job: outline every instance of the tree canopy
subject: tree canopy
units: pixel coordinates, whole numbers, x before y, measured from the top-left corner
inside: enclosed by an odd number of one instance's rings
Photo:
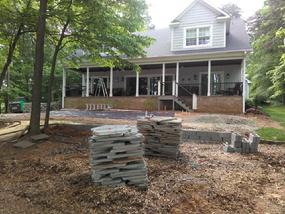
[[[232,17],[237,17],[241,16],[241,12],[242,12],[241,8],[236,5],[237,4],[232,3],[228,3],[228,4],[223,5],[221,9],[227,13]]]
[[[285,2],[282,0],[266,0],[263,8],[256,13],[256,15],[249,20],[249,30],[250,30],[253,52],[250,57],[248,71],[249,76],[252,81],[252,96],[262,96],[265,98],[272,98],[281,100],[284,95],[284,46],[283,42],[284,38],[285,20]]]

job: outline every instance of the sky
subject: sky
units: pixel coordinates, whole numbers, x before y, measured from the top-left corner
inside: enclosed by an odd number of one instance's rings
[[[150,15],[152,19],[152,24],[153,24],[157,27],[155,28],[160,28],[167,27],[172,20],[177,16],[189,5],[190,5],[193,0],[146,0],[147,3],[149,8],[149,15]],[[234,3],[239,6],[242,10],[243,11],[242,16],[242,17],[246,19],[253,15],[258,9],[262,8],[263,4],[264,4],[264,0],[206,0],[210,3],[218,7],[220,7],[225,4],[230,3]]]

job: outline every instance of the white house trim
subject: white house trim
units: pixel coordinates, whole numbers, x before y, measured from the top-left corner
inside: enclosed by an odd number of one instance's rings
[[[87,67],[86,82],[86,97],[89,97],[89,84],[90,86],[89,80],[90,76],[89,67]]]
[[[64,108],[65,104],[66,90],[66,72],[65,68],[63,68],[62,73],[62,108]]]
[[[173,45],[174,34],[174,30],[175,29],[171,28],[171,51],[173,51],[174,50]]]
[[[113,67],[111,67],[110,70],[110,89],[109,96],[112,97],[113,97]]]
[[[207,96],[211,96],[211,63],[212,65],[211,60],[209,60],[208,63],[208,87]]]
[[[162,84],[163,82],[162,89],[162,96],[165,96],[165,74],[166,68],[165,63],[163,63],[162,70]]]
[[[227,30],[226,27],[227,29],[226,22],[225,20],[224,25],[224,47],[226,47],[227,42],[226,44],[227,39],[226,34],[227,34]]]
[[[245,76],[246,72],[246,59],[245,57],[242,64],[243,66],[242,65],[243,74],[242,76],[243,80],[242,78],[243,86],[243,95],[242,93],[243,99],[243,113],[247,112],[246,111],[245,107],[246,97],[246,80]]]
[[[136,75],[136,97],[140,96],[139,95],[139,73],[137,70]]]

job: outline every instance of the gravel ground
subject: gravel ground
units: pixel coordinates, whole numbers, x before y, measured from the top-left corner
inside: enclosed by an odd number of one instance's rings
[[[50,132],[53,136],[49,141],[28,149],[22,150],[14,148],[11,144],[4,145],[0,151],[0,213],[151,213],[277,213],[285,213],[285,145],[261,145],[259,154],[253,155],[228,154],[224,153],[220,144],[204,144],[184,143],[181,147],[181,155],[178,161],[153,158],[148,158],[147,162],[149,169],[149,190],[144,191],[129,187],[112,188],[98,187],[92,184],[89,171],[87,136],[90,135],[88,131],[62,127],[53,127]]]
[[[243,135],[252,132],[254,132],[258,127],[255,121],[251,117],[239,116],[228,115],[218,114],[189,114],[191,115],[186,116],[188,115],[183,116],[183,126],[188,129],[203,130],[212,131],[231,132],[235,132],[239,133]],[[179,116],[181,115],[176,115]]]
[[[243,135],[250,132],[254,132],[258,127],[262,127],[266,124],[271,126],[276,127],[276,123],[266,117],[262,116],[243,116],[245,115],[238,116],[215,114],[186,113],[182,113],[176,112],[175,114],[172,112],[152,112],[151,114],[159,116],[175,116],[183,118],[183,127],[189,129],[213,131],[231,132],[233,131],[239,133]],[[139,111],[125,111],[121,110],[107,111],[101,111],[97,112],[91,111],[68,110],[66,111],[55,111],[51,112],[51,121],[65,121],[88,124],[127,124],[136,125],[136,119],[145,115],[145,112]],[[1,115],[0,120],[6,119],[13,120],[29,120],[30,114],[8,114],[6,115]],[[44,118],[44,114],[42,114],[42,118]]]

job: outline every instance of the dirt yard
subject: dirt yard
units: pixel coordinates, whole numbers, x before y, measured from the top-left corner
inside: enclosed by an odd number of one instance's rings
[[[89,169],[87,138],[90,132],[75,128],[65,128],[61,126],[50,129],[50,133],[54,136],[50,140],[28,149],[15,149],[12,144],[5,144],[0,151],[0,213],[113,213],[217,213],[285,213],[285,145],[261,145],[259,154],[245,156],[238,154],[230,154],[224,153],[220,144],[206,144],[184,143],[181,147],[181,155],[179,161],[153,158],[148,158],[147,162],[149,170],[149,189],[145,191],[130,187],[108,188],[93,186],[90,176]]]

